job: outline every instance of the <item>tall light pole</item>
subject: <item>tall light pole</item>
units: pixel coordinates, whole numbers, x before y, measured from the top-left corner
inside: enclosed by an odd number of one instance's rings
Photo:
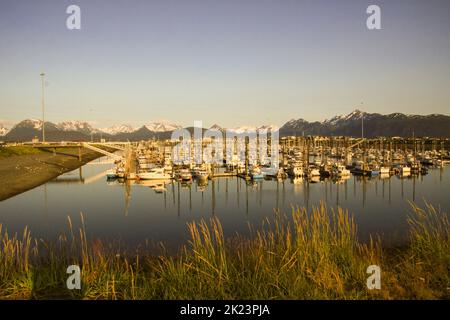
[[[44,76],[45,78],[45,73],[41,73],[40,76],[41,76],[42,90],[42,101],[41,99],[42,107],[42,122],[43,120],[42,127],[42,141],[45,142],[45,104],[44,93],[45,81]]]

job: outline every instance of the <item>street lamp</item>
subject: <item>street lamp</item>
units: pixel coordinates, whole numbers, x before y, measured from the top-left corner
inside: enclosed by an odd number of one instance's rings
[[[40,76],[41,76],[42,92],[42,102],[41,100],[42,106],[42,122],[43,120],[42,127],[42,141],[45,142],[45,109],[44,92],[45,83],[44,76],[45,78],[45,73],[41,73]]]

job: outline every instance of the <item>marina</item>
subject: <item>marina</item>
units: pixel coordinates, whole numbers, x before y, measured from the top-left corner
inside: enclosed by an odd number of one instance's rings
[[[320,300],[325,306],[338,307],[332,300],[450,300],[450,115],[449,111],[450,1],[399,0],[370,3],[354,0],[332,1],[185,1],[79,1],[73,4],[55,0],[13,1],[2,1],[0,13],[2,45],[0,64],[0,300],[146,300],[140,304],[151,315],[163,314],[170,320],[190,315],[221,319],[229,316],[283,318],[280,312],[302,313],[308,304],[318,316],[324,309],[306,300]],[[88,303],[115,312],[116,303]]]
[[[109,178],[144,179],[180,179],[188,182],[194,178],[211,179],[216,177],[237,176],[249,181],[272,177],[279,179],[305,177],[309,179],[328,178],[339,179],[350,175],[369,176],[390,176],[394,175],[407,176],[413,174],[427,174],[429,167],[443,167],[450,162],[450,154],[448,150],[448,139],[391,139],[381,138],[377,139],[320,137],[281,137],[275,161],[268,156],[271,151],[271,145],[259,146],[259,138],[252,142],[246,135],[240,138],[228,139],[218,147],[224,156],[214,162],[204,149],[212,150],[212,153],[218,152],[216,144],[209,140],[193,141],[185,148],[183,162],[173,163],[175,148],[179,142],[173,140],[140,142],[125,145],[123,157],[110,153],[117,160],[116,175],[109,171]],[[249,150],[251,145],[257,149],[251,156]],[[91,148],[98,149],[92,144],[85,144]],[[200,151],[200,157],[194,153]],[[227,150],[227,145],[232,147]]]
[[[355,157],[346,163],[335,147],[325,147],[325,143],[310,149],[308,162],[301,157],[303,149],[295,146],[281,148],[281,167],[275,171],[269,167],[249,165],[247,175],[244,165],[214,167],[206,164],[171,166],[165,141],[152,141],[144,143],[129,144],[136,154],[133,167],[136,173],[130,177],[125,165],[126,151],[116,151],[114,157],[104,156],[27,192],[16,196],[0,203],[3,226],[12,232],[20,232],[27,225],[36,237],[55,238],[67,230],[67,217],[70,216],[74,224],[79,223],[79,213],[84,213],[89,237],[122,241],[124,246],[134,246],[149,242],[155,247],[159,242],[176,251],[188,238],[185,224],[217,216],[222,221],[226,235],[247,234],[249,224],[257,226],[276,212],[289,214],[296,206],[310,208],[325,203],[331,208],[344,207],[355,219],[361,241],[368,241],[371,234],[382,234],[384,243],[391,246],[401,245],[407,238],[407,217],[410,201],[438,204],[444,210],[448,210],[450,203],[445,195],[450,183],[449,174],[445,164],[448,156],[445,149],[426,148],[424,152],[417,152],[417,159],[432,159],[421,164],[427,170],[414,170],[407,160],[413,150],[402,148],[380,151],[372,141],[364,154],[361,148],[347,152]],[[363,157],[370,159],[368,171],[354,171]],[[380,163],[392,153],[392,166],[385,161],[377,174],[373,173],[377,159]]]

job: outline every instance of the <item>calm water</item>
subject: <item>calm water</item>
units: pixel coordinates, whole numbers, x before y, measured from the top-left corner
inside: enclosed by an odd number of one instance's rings
[[[423,204],[424,199],[449,213],[450,199],[448,195],[450,178],[448,169],[431,169],[427,175],[414,178],[382,178],[364,179],[352,176],[344,182],[321,181],[317,183],[298,181],[294,184],[289,178],[282,182],[264,180],[250,186],[241,178],[220,178],[209,181],[206,187],[200,188],[195,181],[190,185],[173,182],[166,184],[166,193],[157,193],[148,186],[138,184],[108,183],[103,173],[112,164],[105,164],[105,157],[84,166],[81,171],[82,183],[79,169],[61,176],[56,180],[4,201],[0,202],[0,222],[8,231],[21,233],[27,225],[34,236],[51,239],[68,230],[67,217],[71,216],[75,226],[79,226],[81,211],[85,216],[87,232],[91,238],[118,239],[131,246],[148,241],[155,243],[162,241],[170,248],[175,248],[187,239],[186,223],[214,216],[220,217],[226,235],[248,232],[248,222],[258,226],[265,217],[273,215],[274,207],[289,213],[293,205],[310,207],[324,201],[332,207],[340,206],[349,210],[356,220],[360,239],[366,241],[370,233],[378,233],[383,235],[387,243],[396,244],[403,242],[407,231],[406,216],[409,210],[408,199]]]

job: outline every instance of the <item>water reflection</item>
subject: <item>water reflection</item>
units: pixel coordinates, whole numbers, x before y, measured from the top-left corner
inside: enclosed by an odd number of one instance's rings
[[[67,215],[76,221],[80,212],[85,213],[88,233],[92,236],[109,239],[119,239],[131,245],[142,243],[147,239],[155,242],[162,241],[169,246],[177,246],[187,240],[186,223],[215,216],[220,218],[226,235],[248,232],[248,223],[258,225],[267,217],[271,216],[276,208],[288,213],[296,206],[312,207],[323,201],[332,207],[342,206],[354,215],[361,240],[367,240],[372,232],[383,234],[388,243],[399,243],[405,239],[407,227],[408,200],[420,202],[424,199],[448,212],[450,202],[447,195],[449,180],[448,169],[432,169],[427,176],[387,176],[369,177],[351,176],[338,180],[317,178],[313,180],[301,178],[292,179],[247,181],[240,178],[218,178],[213,180],[184,182],[167,180],[163,181],[143,181],[105,180],[105,172],[111,165],[99,161],[97,165],[89,164],[78,170],[65,174],[46,184],[0,203],[0,223],[12,232],[22,232],[25,225],[30,228],[34,236],[46,238],[56,238],[58,234],[67,230]]]

